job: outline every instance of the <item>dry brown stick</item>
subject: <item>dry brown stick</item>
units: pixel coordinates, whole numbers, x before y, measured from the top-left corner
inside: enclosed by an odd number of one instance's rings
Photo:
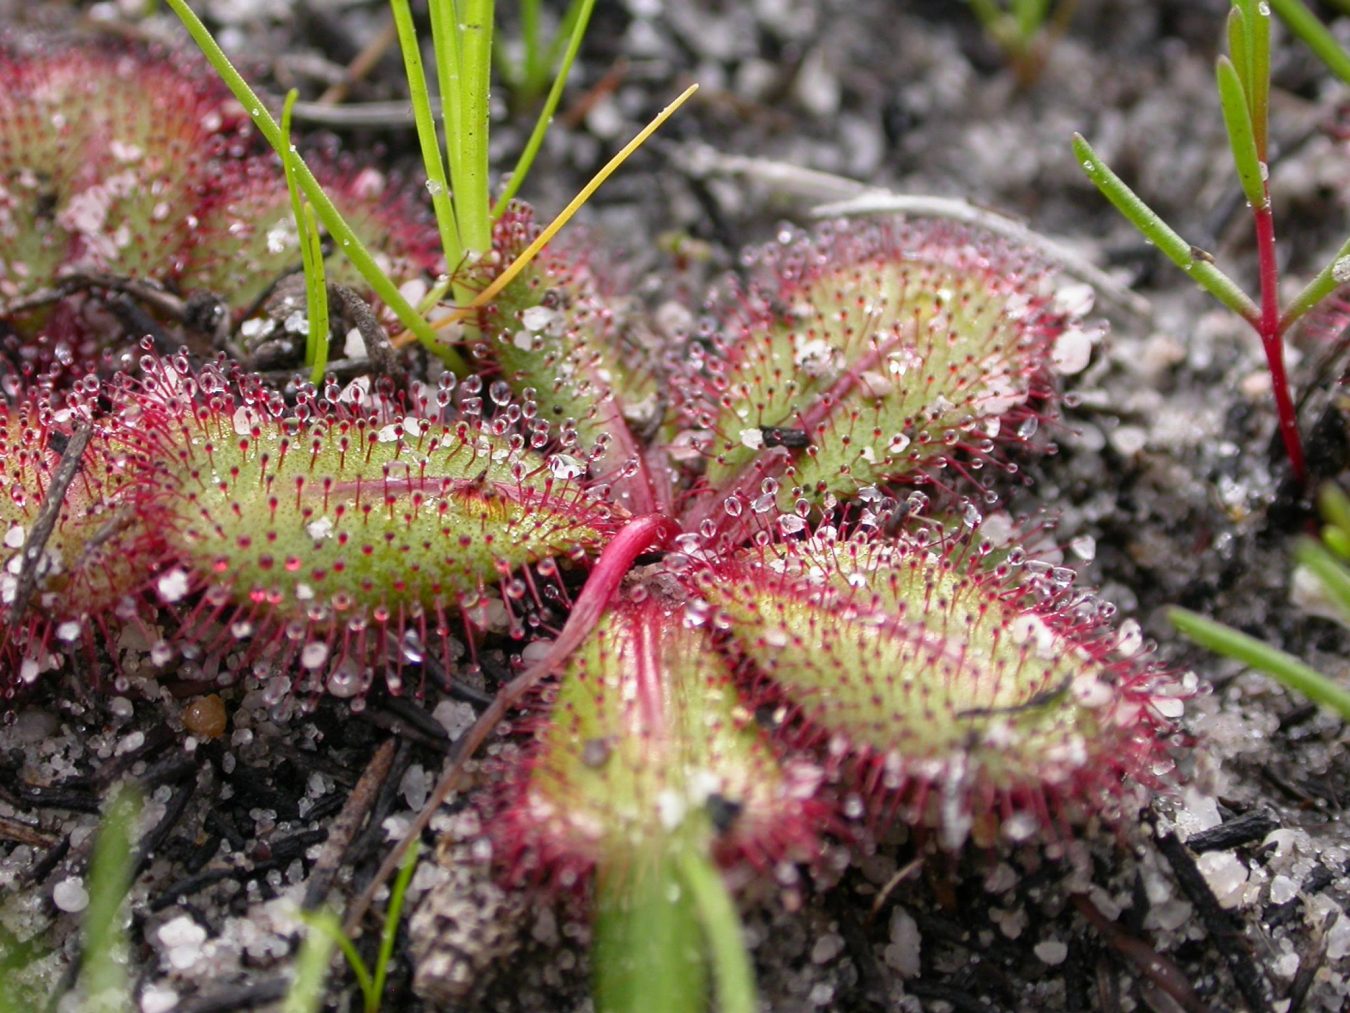
[[[344,100],[352,86],[364,79],[374,68],[397,39],[395,23],[390,15],[384,29],[363,48],[350,63],[342,80],[330,86],[317,101],[319,105],[337,105]]]
[[[57,835],[8,817],[0,816],[0,839],[10,840],[17,843],[45,849],[54,846],[61,838]]]
[[[312,869],[302,902],[302,910],[315,910],[324,902],[330,890],[343,856],[370,812],[380,787],[389,775],[398,742],[392,737],[385,740],[375,752],[341,810],[333,822],[326,840]]]
[[[1210,1013],[1210,1009],[1194,991],[1183,972],[1168,957],[1158,952],[1145,941],[1130,935],[1109,920],[1085,894],[1075,894],[1072,899],[1078,910],[1116,952],[1139,970],[1150,981],[1157,985],[1189,1013]]]
[[[28,534],[22,554],[9,621],[11,626],[21,619],[36,588],[38,576],[38,563],[57,522],[66,493],[78,470],[92,432],[88,425],[82,423],[76,427],[62,453],[61,460],[49,483],[35,522]]]
[[[352,288],[339,284],[330,284],[329,295],[337,299],[355,324],[362,338],[370,364],[382,375],[397,376],[404,370],[397,350],[393,347],[387,332],[368,303]]]

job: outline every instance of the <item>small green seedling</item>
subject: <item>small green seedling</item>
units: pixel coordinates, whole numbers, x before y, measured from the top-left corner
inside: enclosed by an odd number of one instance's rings
[[[1273,677],[1289,688],[1350,720],[1350,690],[1289,654],[1241,632],[1183,609],[1172,609],[1169,615],[1175,626],[1190,639],[1215,652],[1240,661]],[[1350,630],[1350,497],[1340,490],[1330,486],[1321,490],[1320,505],[1325,524],[1320,541],[1309,538],[1301,539],[1295,551],[1295,560],[1311,577],[1324,608],[1319,610]]]
[[[1043,68],[1049,46],[1065,31],[1077,5],[1077,0],[1062,0],[1056,3],[1051,0],[969,0],[970,5],[986,32],[1007,55],[1018,81],[1025,86],[1034,82]]]
[[[364,1013],[376,1013],[380,1010],[399,925],[407,895],[407,889],[417,865],[421,843],[414,840],[405,855],[392,888],[374,968],[369,968],[358,951],[353,940],[342,929],[340,919],[330,910],[301,914],[309,929],[298,959],[297,977],[284,1006],[285,1013],[309,1013],[319,1008],[329,958],[335,945],[341,950],[352,970],[362,994]]]
[[[1295,480],[1305,484],[1307,475],[1294,405],[1284,364],[1283,341],[1294,324],[1341,286],[1350,274],[1350,240],[1286,307],[1281,308],[1278,295],[1279,275],[1268,176],[1268,118],[1270,75],[1270,5],[1256,0],[1235,0],[1228,19],[1229,55],[1219,57],[1216,71],[1218,92],[1238,179],[1253,214],[1258,257],[1259,299],[1254,300],[1213,262],[1212,257],[1184,239],[1123,182],[1080,135],[1075,135],[1072,148],[1088,177],[1134,226],[1205,290],[1248,322],[1260,337],[1271,378],[1281,435]],[[1308,39],[1312,36],[1307,20],[1298,18],[1296,3],[1275,4]],[[1320,55],[1324,47],[1313,46]]]

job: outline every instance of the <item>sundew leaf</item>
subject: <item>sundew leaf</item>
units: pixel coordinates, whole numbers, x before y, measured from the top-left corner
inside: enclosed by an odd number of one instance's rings
[[[296,413],[263,387],[238,386],[210,368],[198,372],[168,363],[138,400],[139,419],[156,461],[139,510],[164,559],[154,586],[161,601],[171,605],[200,589],[219,618],[257,628],[257,636],[296,640],[303,669],[327,671],[335,659],[385,650],[384,633],[443,634],[462,610],[474,607],[486,585],[513,585],[513,572],[544,560],[571,558],[596,549],[613,526],[613,512],[574,481],[570,466],[528,450],[521,435],[507,435],[475,415],[443,423],[413,411],[316,404]]]
[[[1073,330],[1067,341],[1091,342],[1078,328],[1080,308],[1057,307],[1051,274],[1036,260],[983,233],[947,225],[854,224],[831,226],[815,236],[796,236],[759,254],[758,280],[724,324],[715,354],[707,356],[708,387],[686,407],[695,440],[707,446],[706,482],[714,492],[746,494],[769,473],[780,485],[783,506],[798,498],[851,497],[863,488],[899,481],[925,481],[960,457],[990,458],[998,445],[1026,438],[1022,423],[1044,412],[1056,342]],[[781,465],[764,464],[772,453],[782,458]]]
[[[516,394],[533,401],[543,422],[576,432],[579,447],[593,458],[592,474],[597,480],[616,485],[616,499],[634,513],[648,512],[660,502],[658,492],[648,485],[634,429],[645,430],[660,420],[661,408],[656,369],[633,335],[632,306],[602,281],[586,250],[574,242],[561,249],[547,248],[493,301],[491,311],[481,314],[480,326],[488,339],[486,350]],[[495,225],[494,250],[502,262],[510,262],[539,234],[529,209],[513,204]]]
[[[1118,659],[1111,653],[1112,637],[1085,599],[1065,600],[1062,574],[1031,579],[1012,562],[988,568],[966,536],[875,538],[858,535],[846,538],[819,537],[750,548],[704,570],[696,585],[730,633],[730,653],[742,662],[751,681],[798,713],[805,739],[828,743],[832,755],[852,757],[863,787],[904,800],[913,818],[939,828],[948,846],[957,847],[973,829],[985,841],[1001,822],[1014,839],[1029,835],[1039,824],[1113,809],[1127,777],[1149,778],[1165,718],[1179,716],[1177,700],[1155,701],[1149,673],[1137,659]]]
[[[245,120],[225,107],[222,87],[177,60],[117,45],[104,49],[54,46],[31,52],[0,51],[0,70],[6,83],[0,98],[0,256],[0,290],[10,299],[50,284],[59,267],[165,281],[177,271],[195,236],[190,220],[211,191],[215,161]]]
[[[810,839],[811,798],[820,771],[808,763],[781,767],[751,712],[741,704],[725,660],[711,647],[705,632],[686,623],[682,611],[651,598],[641,603],[623,602],[613,607],[564,669],[547,720],[541,721],[525,784],[495,822],[507,863],[535,876],[544,871],[561,883],[572,883],[594,865],[612,870],[637,863],[649,863],[672,850],[689,849],[764,861]]]
[[[72,477],[57,505],[54,522],[39,551],[37,542],[42,516],[54,494],[53,487],[76,422],[71,409],[58,410],[45,394],[30,391],[11,407],[0,403],[0,711],[22,685],[31,684],[43,670],[57,666],[59,652],[79,643],[92,650],[97,633],[119,602],[145,580],[138,557],[127,550],[135,538],[124,523],[132,473],[120,447],[115,449],[104,431],[95,427],[79,459],[71,461]],[[18,601],[25,556],[37,552],[31,570],[33,581],[25,601]]]

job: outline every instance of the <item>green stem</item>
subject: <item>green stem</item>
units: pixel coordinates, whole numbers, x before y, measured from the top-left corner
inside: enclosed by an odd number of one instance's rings
[[[370,253],[357,237],[313,175],[303,159],[296,156],[297,183],[313,206],[319,219],[372,290],[395,314],[406,329],[455,371],[464,372],[467,368],[458,353],[444,343],[436,332],[399,291],[397,286],[379,267]],[[249,111],[256,126],[280,156],[281,146],[280,128],[257,95],[233,66],[205,26],[183,0],[166,0],[170,7],[178,17],[208,61],[241,104]]]
[[[442,122],[449,176],[452,187],[457,187],[462,177],[461,123],[463,94],[460,37],[455,0],[428,0],[429,11],[437,72],[437,83],[441,100]],[[458,265],[458,258],[448,264],[452,273]],[[453,198],[458,201],[459,193],[456,188]],[[463,248],[463,239],[461,234],[459,246]]]
[[[368,1006],[367,1013],[377,1013],[379,1001],[383,994],[409,884],[416,866],[420,851],[420,840],[414,839],[405,856],[398,875],[393,885],[382,928],[380,945],[373,980],[373,993],[376,999],[374,1006]]]
[[[713,966],[718,1003],[721,1013],[752,1013],[756,1008],[756,992],[752,966],[746,949],[739,916],[719,871],[704,853],[687,850],[680,853],[676,860],[682,884],[690,890]]]

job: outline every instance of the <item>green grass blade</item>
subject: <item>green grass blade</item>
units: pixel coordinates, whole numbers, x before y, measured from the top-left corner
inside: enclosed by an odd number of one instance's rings
[[[342,929],[341,923],[335,914],[326,909],[318,912],[300,912],[300,917],[312,932],[317,932],[327,937],[341,950],[356,979],[363,996],[365,1010],[378,1009],[379,995],[375,990],[373,980],[364,962],[351,939]]]
[[[1300,540],[1294,552],[1296,561],[1316,576],[1328,597],[1340,613],[1342,625],[1350,626],[1350,571],[1321,544],[1314,540],[1305,538]]]
[[[398,875],[393,884],[381,934],[381,941],[374,972],[373,990],[376,996],[382,996],[394,948],[408,886],[416,867],[420,851],[420,840],[414,840],[403,858]]]
[[[459,28],[461,40],[462,70],[460,113],[461,177],[453,178],[455,209],[459,224],[459,236],[466,252],[481,254],[491,250],[492,234],[491,203],[489,191],[489,102],[494,9],[493,0],[464,0]]]
[[[281,156],[296,229],[306,287],[307,306],[306,363],[311,366],[311,382],[317,385],[321,382],[327,364],[329,333],[329,311],[321,235],[312,208],[302,201],[296,177],[296,153],[291,138],[292,111],[298,96],[297,89],[291,89],[284,100],[281,124]]]
[[[403,57],[418,139],[446,263],[451,266],[458,263],[462,254],[452,200],[422,63],[420,45],[414,25],[409,0],[390,0],[400,47]]]
[[[1219,56],[1216,65],[1216,78],[1223,116],[1236,169],[1246,199],[1253,208],[1263,208],[1267,202],[1261,164],[1249,109],[1242,84],[1232,62],[1227,57]]]
[[[1036,34],[1044,23],[1048,15],[1050,0],[1014,0],[1013,13],[1019,36],[1023,42],[1029,42]]]
[[[522,66],[519,76],[519,84],[528,89],[534,89],[544,80],[548,72],[544,50],[540,40],[540,0],[521,0],[520,5],[521,32],[523,45]]]
[[[295,977],[283,1001],[281,1013],[318,1013],[322,1006],[328,970],[335,944],[335,936],[318,930],[311,923],[296,959]]]
[[[461,139],[462,97],[462,62],[458,14],[454,0],[428,0],[428,4],[437,73],[437,81],[441,102],[443,134],[446,148],[446,158],[451,186],[456,188],[463,176]],[[448,267],[452,272],[458,265],[457,257]],[[460,235],[460,250],[464,248],[464,238]],[[453,199],[458,200],[458,191],[454,190]],[[456,212],[456,227],[458,235],[458,216]]]
[[[518,192],[530,170],[558,106],[573,63],[585,34],[595,0],[582,0],[577,17],[574,21],[562,62],[533,130],[509,178],[506,186],[493,209],[494,217],[499,216]]]
[[[322,382],[328,364],[331,334],[331,328],[325,267],[320,229],[312,206],[306,203],[303,208],[304,223],[301,238],[307,301],[306,363],[311,367],[310,381],[317,386]]]
[[[1270,6],[1295,35],[1306,45],[1343,81],[1350,83],[1350,55],[1340,44],[1330,30],[1301,0],[1269,0]]]
[[[1073,148],[1078,161],[1088,177],[1127,220],[1190,277],[1221,302],[1255,326],[1260,315],[1256,305],[1236,284],[1214,265],[1202,257],[1196,256],[1192,247],[1146,204],[1100,159],[1082,136],[1076,133],[1073,138]]]
[[[405,328],[452,369],[461,372],[468,371],[462,359],[414,309],[395,284],[379,267],[370,253],[356,236],[302,159],[296,156],[297,182],[308,200],[313,204],[317,216],[344,254],[379,298],[393,311]],[[257,95],[233,66],[207,29],[183,0],[166,0],[205,57],[237,99],[251,115],[255,125],[282,158],[280,128]]]
[[[115,793],[106,808],[90,862],[88,877],[89,901],[83,919],[83,959],[80,982],[89,1007],[114,1008],[129,997],[127,938],[123,924],[123,903],[130,884],[134,858],[132,843],[141,804],[139,794],[132,786],[122,785]]]
[[[1242,662],[1266,673],[1312,701],[1336,711],[1344,718],[1350,719],[1350,692],[1319,673],[1298,659],[1255,638],[1186,610],[1174,608],[1168,612],[1171,622],[1188,638],[1207,649]]]
[[[683,887],[690,890],[709,953],[714,975],[718,1009],[723,1013],[753,1013],[757,1009],[756,990],[751,962],[745,946],[740,920],[733,901],[718,870],[706,855],[687,850],[680,854],[677,860]]]

